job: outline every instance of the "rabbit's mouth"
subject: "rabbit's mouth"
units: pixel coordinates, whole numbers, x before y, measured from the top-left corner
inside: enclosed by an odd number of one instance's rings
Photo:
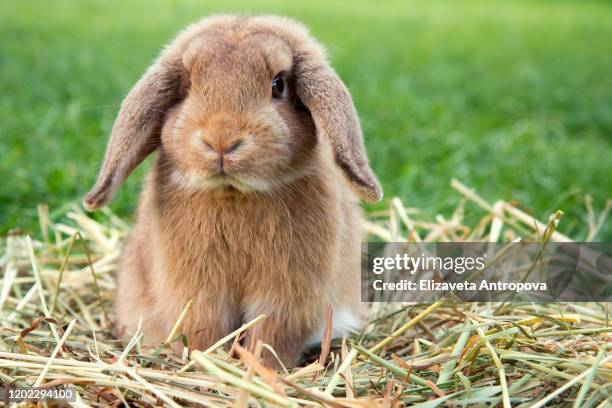
[[[227,190],[228,189],[234,189],[243,192],[248,192],[266,190],[268,189],[268,185],[262,182],[255,180],[244,180],[240,178],[225,173],[214,176],[214,182],[218,184],[219,188]]]
[[[224,172],[220,172],[216,174],[208,177],[209,181],[220,186],[221,187],[232,186],[240,181],[233,176],[232,176]]]
[[[235,190],[243,192],[261,191],[269,189],[269,185],[263,181],[253,178],[244,179],[240,177],[224,172],[211,175],[205,175],[191,171],[183,172],[174,169],[171,176],[171,181],[176,187],[191,191],[197,190],[202,191],[225,190]]]

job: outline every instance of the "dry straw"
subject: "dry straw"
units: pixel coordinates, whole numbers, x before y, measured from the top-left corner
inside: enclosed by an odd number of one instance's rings
[[[13,232],[1,240],[0,267],[4,273],[0,291],[0,317],[3,326],[0,341],[0,375],[3,382],[18,386],[74,384],[79,395],[73,406],[269,406],[390,407],[411,405],[423,408],[441,406],[553,406],[602,407],[609,403],[612,380],[611,334],[607,304],[453,304],[443,301],[432,304],[376,304],[372,309],[370,323],[365,331],[341,342],[322,344],[323,356],[314,354],[292,371],[275,373],[259,364],[259,354],[267,345],[258,344],[253,353],[241,347],[237,338],[267,317],[261,316],[220,340],[210,349],[175,355],[170,344],[185,340],[180,331],[180,321],[189,317],[191,302],[185,298],[185,309],[164,343],[154,350],[143,347],[138,334],[125,346],[112,338],[113,271],[128,226],[107,210],[94,219],[77,209],[51,220],[47,208],[40,206],[40,241]],[[561,212],[544,223],[503,200],[492,204],[455,179],[450,185],[461,195],[458,206],[448,219],[440,216],[429,219],[418,209],[405,207],[397,197],[391,200],[389,210],[371,214],[364,227],[371,238],[392,241],[515,241],[519,239],[549,239],[553,241],[572,241],[556,230]],[[590,240],[594,240],[605,223],[611,203],[597,217],[593,210],[590,196],[585,198]]]

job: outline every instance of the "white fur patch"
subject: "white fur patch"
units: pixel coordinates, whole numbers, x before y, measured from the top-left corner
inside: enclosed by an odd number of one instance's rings
[[[359,330],[363,327],[363,323],[362,319],[348,309],[344,308],[334,312],[332,320],[333,320],[332,338],[340,338],[345,336],[352,332],[355,332]],[[322,342],[326,325],[326,322],[323,322],[320,328],[308,338],[306,345],[310,346],[318,344]]]

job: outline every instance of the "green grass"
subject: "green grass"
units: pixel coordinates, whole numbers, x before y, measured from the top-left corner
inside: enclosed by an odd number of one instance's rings
[[[560,230],[576,238],[584,237],[583,193],[592,193],[596,210],[612,195],[612,40],[612,4],[578,1],[442,2],[332,2],[319,0],[306,2],[197,1],[156,3],[141,1],[5,1],[0,12],[0,233],[15,227],[34,230],[36,203],[46,202],[53,208],[80,200],[95,179],[108,134],[121,99],[167,41],[184,25],[212,12],[237,11],[287,14],[305,22],[328,48],[334,65],[351,90],[362,119],[371,161],[384,186],[387,199],[399,194],[409,206],[418,206],[432,213],[447,211],[457,198],[447,184],[455,176],[489,199],[516,200],[540,219],[559,207],[568,212]],[[110,207],[123,216],[132,213],[144,172],[143,167],[130,178]],[[609,225],[599,238],[612,240],[612,229]]]

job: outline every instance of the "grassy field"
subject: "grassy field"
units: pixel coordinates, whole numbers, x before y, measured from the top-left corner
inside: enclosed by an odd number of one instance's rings
[[[146,1],[25,1],[5,2],[0,13],[0,171],[0,233],[17,226],[27,231],[36,229],[36,203],[43,202],[56,209],[65,204],[78,202],[94,181],[111,125],[121,99],[163,46],[184,25],[210,13],[230,11],[287,14],[305,22],[329,50],[332,61],[352,92],[362,119],[371,161],[383,184],[388,199],[394,195],[433,214],[449,210],[453,198],[447,182],[455,176],[487,197],[518,201],[520,206],[540,218],[560,207],[568,213],[559,230],[579,239],[584,236],[584,192],[592,193],[596,209],[601,209],[612,194],[612,75],[612,4],[588,2],[414,2],[316,1],[302,2],[194,1],[153,3]],[[142,167],[120,191],[112,207],[120,215],[131,214],[144,172]],[[611,240],[612,229],[608,226],[598,238]]]
[[[88,215],[73,209],[93,183],[121,99],[169,39],[184,25],[210,13],[235,11],[287,14],[305,22],[329,50],[330,58],[352,92],[363,123],[371,161],[385,188],[386,201],[368,209],[383,209],[396,196],[389,211],[372,211],[365,226],[372,240],[395,241],[410,234],[428,240],[538,240],[542,236],[580,240],[596,229],[585,208],[585,193],[590,193],[597,216],[612,196],[612,3],[581,1],[367,1],[250,2],[246,0],[180,1],[5,1],[0,10],[0,269],[3,273],[0,294],[0,364],[4,381],[16,385],[75,383],[79,395],[76,406],[138,405],[233,406],[365,406],[366,402],[389,406],[401,403],[422,408],[441,406],[605,406],[610,397],[610,313],[605,303],[518,304],[460,303],[444,300],[429,305],[389,303],[371,306],[369,326],[342,346],[326,343],[291,373],[272,373],[260,365],[257,355],[239,349],[235,356],[219,343],[204,352],[194,351],[188,356],[174,354],[168,343],[182,341],[180,318],[165,343],[154,349],[143,347],[138,336],[124,345],[113,334],[114,271],[119,250],[130,226],[107,211]],[[132,213],[147,165],[140,167],[119,192],[111,208],[125,220]],[[261,316],[226,337],[236,346],[242,333],[267,317]],[[558,231],[546,217],[559,207],[566,212]],[[486,201],[502,200],[503,217],[494,217]],[[612,223],[608,222],[594,239],[612,241]],[[424,210],[407,219],[404,205]],[[37,203],[49,203],[52,219],[43,207],[37,213]],[[457,181],[450,188],[451,177],[477,189],[478,195]],[[543,221],[534,233],[535,221],[522,210]],[[17,226],[23,233],[4,234]]]

